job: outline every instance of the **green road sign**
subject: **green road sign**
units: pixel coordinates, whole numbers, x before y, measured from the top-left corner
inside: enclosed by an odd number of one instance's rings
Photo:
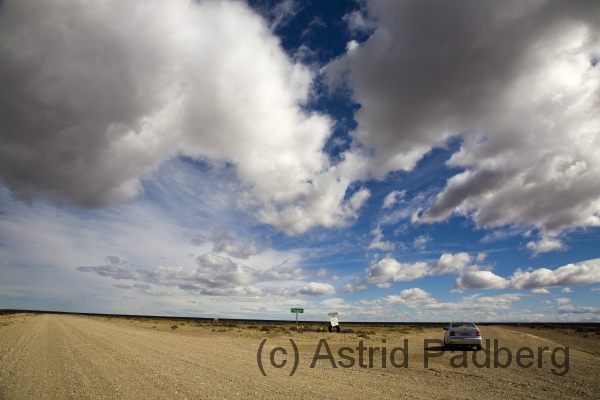
[[[304,311],[304,309],[300,308],[291,308],[291,312],[294,313],[303,313]]]

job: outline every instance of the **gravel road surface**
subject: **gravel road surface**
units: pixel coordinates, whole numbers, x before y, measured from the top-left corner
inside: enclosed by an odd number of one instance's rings
[[[473,353],[479,365],[485,362],[485,352],[462,351],[439,353],[443,349],[435,344],[430,345],[432,354],[442,354],[428,359],[428,367],[424,366],[424,339],[443,339],[441,328],[402,327],[374,328],[362,327],[366,332],[339,334],[312,332],[301,333],[289,330],[291,325],[260,326],[172,321],[147,318],[115,318],[46,314],[10,314],[0,316],[0,399],[80,398],[103,399],[130,399],[276,398],[295,399],[318,398],[411,398],[415,399],[456,398],[600,398],[600,335],[569,331],[489,326],[481,327],[483,338],[491,340],[490,368],[477,368],[473,363]],[[508,362],[506,350],[494,355],[493,340],[512,352],[512,362],[507,368],[494,367],[495,358],[503,365]],[[533,359],[521,358],[522,364],[533,363],[527,369],[516,364],[516,352],[522,347],[532,348]],[[396,347],[394,363],[402,364],[405,338],[408,342],[408,368],[394,368],[389,354]],[[565,374],[564,350],[557,351],[553,365],[552,349],[569,347],[568,369]],[[260,355],[265,376],[257,365],[257,350],[266,338]],[[291,339],[298,348],[298,367],[290,377],[296,355]],[[350,347],[341,354],[354,359],[354,365],[346,368],[352,362],[340,356],[339,348]],[[365,349],[361,368],[358,354],[361,342]],[[538,347],[549,347],[542,354],[541,365],[538,356]],[[321,342],[320,359],[312,360]],[[382,369],[382,353],[385,346],[385,365]],[[328,359],[326,346],[331,352],[332,359]],[[371,352],[373,368],[369,366]]]

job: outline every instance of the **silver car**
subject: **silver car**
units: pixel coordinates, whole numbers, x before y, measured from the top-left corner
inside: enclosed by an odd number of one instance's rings
[[[445,346],[451,348],[455,346],[475,346],[477,350],[482,350],[482,340],[480,332],[476,325],[471,322],[451,322],[447,328],[445,328],[444,341]]]

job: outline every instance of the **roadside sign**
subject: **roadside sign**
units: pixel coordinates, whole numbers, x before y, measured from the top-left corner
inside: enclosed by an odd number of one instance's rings
[[[296,329],[298,332],[298,314],[304,312],[304,309],[302,308],[291,308],[291,312],[296,314]]]

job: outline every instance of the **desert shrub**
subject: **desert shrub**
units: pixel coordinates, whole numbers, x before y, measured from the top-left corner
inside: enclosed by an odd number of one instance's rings
[[[173,330],[177,329],[179,327],[176,325],[172,325],[171,328]]]

